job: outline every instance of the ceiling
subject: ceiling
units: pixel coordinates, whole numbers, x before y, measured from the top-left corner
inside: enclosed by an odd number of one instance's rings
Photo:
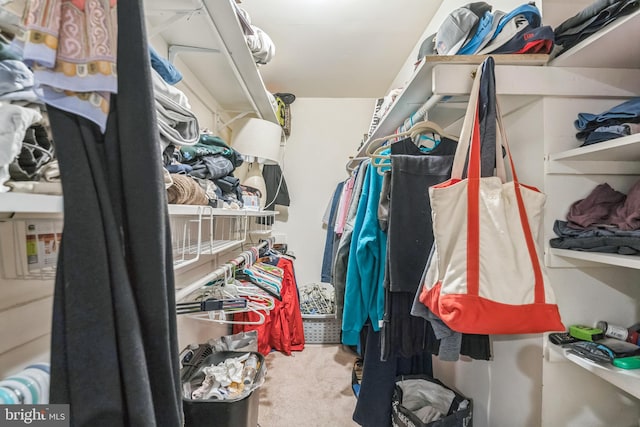
[[[267,64],[260,67],[260,72],[269,91],[294,93],[297,97],[318,97],[341,98],[379,97],[385,94],[440,5],[441,1],[429,0],[242,0],[240,6],[250,14],[252,24],[263,30],[274,42],[276,49],[275,57]]]

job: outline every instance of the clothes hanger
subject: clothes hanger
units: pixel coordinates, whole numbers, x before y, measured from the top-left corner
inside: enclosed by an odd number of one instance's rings
[[[370,157],[374,155],[374,151],[381,147],[381,144],[391,139],[395,139],[397,140],[390,143],[398,142],[398,138],[405,136],[411,136],[412,140],[416,135],[423,133],[434,133],[447,138],[457,141],[459,139],[455,136],[451,135],[444,131],[442,127],[435,123],[427,120],[416,122],[409,130],[403,132],[397,133],[374,139],[368,145],[365,154]]]
[[[440,126],[433,122],[426,120],[416,123],[407,131],[395,134],[396,140],[387,144],[381,145],[371,153],[369,155],[370,145],[367,151],[367,153],[371,159],[371,164],[376,170],[379,175],[385,175],[383,174],[391,168],[391,162],[390,145],[400,140],[396,137],[405,136],[409,136],[417,147],[430,151],[435,148],[440,144],[441,139],[436,140],[435,136],[444,137],[458,142],[458,138],[445,132]],[[422,144],[425,134],[433,134],[435,138],[426,138],[434,142],[433,146],[428,147]],[[389,137],[377,139],[371,142],[389,139]]]
[[[279,301],[282,301],[282,297],[280,293],[280,287],[274,287],[271,283],[266,281],[263,279],[254,276],[250,269],[246,269],[241,272],[237,272],[236,277],[239,279],[248,281],[265,292]]]
[[[202,305],[213,304],[211,299],[204,300],[200,307],[195,307],[184,304],[182,310],[179,314],[184,314],[191,313],[190,317],[200,320],[209,321],[225,324],[260,325],[264,323],[266,319],[266,315],[275,305],[275,301],[267,295],[259,294],[256,290],[252,291],[245,286],[237,287],[235,278],[233,277],[234,269],[231,264],[226,263],[224,277],[222,285],[213,285],[212,293],[218,298],[214,301],[236,301],[236,306],[230,305],[224,308],[208,310],[201,310]],[[229,319],[227,316],[247,312],[252,312],[258,315],[258,320],[241,320]],[[241,305],[239,301],[244,302]]]

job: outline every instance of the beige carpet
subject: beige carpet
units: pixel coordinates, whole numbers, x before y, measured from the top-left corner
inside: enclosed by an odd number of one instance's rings
[[[356,400],[351,388],[351,372],[356,356],[339,345],[319,344],[307,344],[302,352],[293,352],[291,356],[286,356],[278,352],[272,352],[266,357],[267,375],[265,382],[260,389],[259,427],[353,427],[359,425],[351,420]]]

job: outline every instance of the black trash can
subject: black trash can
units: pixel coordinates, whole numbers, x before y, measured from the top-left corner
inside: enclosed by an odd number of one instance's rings
[[[183,408],[185,420],[185,427],[256,427],[258,423],[259,393],[259,385],[248,395],[236,399],[214,400],[193,399],[183,396]],[[201,384],[205,377],[202,369],[207,366],[216,365],[230,358],[239,357],[248,353],[256,355],[260,361],[253,384],[261,384],[266,372],[264,356],[257,352],[236,352],[228,351],[214,353],[204,358],[193,375],[185,381],[191,384],[191,388],[195,389]]]

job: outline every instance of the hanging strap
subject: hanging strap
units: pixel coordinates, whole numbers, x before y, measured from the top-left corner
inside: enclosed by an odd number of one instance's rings
[[[467,216],[467,291],[469,295],[478,295],[480,280],[480,220],[479,203],[481,167],[479,124],[478,115],[478,98],[480,78],[484,68],[482,64],[478,67],[472,90],[463,128],[463,132],[457,148],[454,160],[454,170],[451,177],[461,179],[465,160],[468,152],[469,156],[467,200],[468,205]],[[502,182],[506,182],[504,162],[501,158],[502,149],[497,140],[502,140],[502,144],[505,148],[509,166],[511,171],[520,220],[535,278],[534,291],[534,303],[539,304],[545,303],[544,281],[535,243],[527,215],[521,190],[503,123],[501,110],[494,92],[496,107],[497,132],[496,145],[496,171]],[[493,61],[489,61],[487,72],[493,73]]]
[[[481,164],[479,128],[473,128],[478,122],[478,116],[480,85],[485,63],[488,59],[477,67],[464,120],[453,163],[451,177],[453,179],[462,179],[467,156],[471,155],[470,151],[475,140],[478,152],[474,162],[469,161],[468,172],[469,177],[475,177],[479,178],[481,175]],[[500,178],[502,182],[507,182],[501,145],[498,141],[502,141],[503,144],[507,144],[506,136],[502,126],[502,119],[501,114],[497,111],[496,118],[498,125],[497,139],[493,142],[496,144],[496,175]],[[496,100],[496,110],[497,108],[497,98]],[[510,161],[511,166],[514,163]]]

